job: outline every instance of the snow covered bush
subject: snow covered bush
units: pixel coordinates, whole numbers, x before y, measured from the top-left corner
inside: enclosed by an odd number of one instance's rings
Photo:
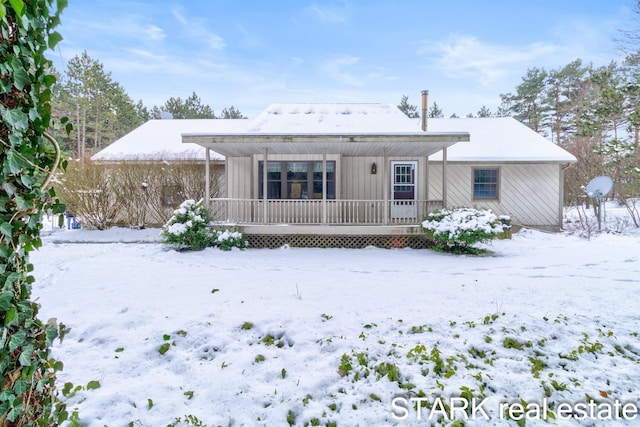
[[[228,251],[235,247],[240,249],[244,249],[248,247],[248,243],[246,239],[241,232],[225,229],[223,230],[218,230],[217,232],[216,245],[222,250]]]
[[[486,209],[462,208],[452,208],[430,213],[422,223],[422,230],[436,242],[436,249],[448,252],[459,253],[478,253],[479,249],[473,247],[476,243],[486,242],[498,236],[507,226],[503,225],[503,221],[490,210]]]
[[[174,212],[172,216],[169,220],[163,227],[161,232],[162,242],[173,246],[180,250],[188,249],[193,250],[202,250],[215,244],[218,236],[215,230],[209,227],[209,214],[206,208],[202,205],[190,199],[183,202]]]
[[[210,225],[210,216],[207,208],[193,200],[186,200],[174,211],[172,216],[168,222],[163,226],[161,233],[162,242],[170,245],[179,250],[202,250],[208,247],[218,247],[222,250],[228,251],[235,247],[242,249],[249,247],[246,239],[240,231],[225,229],[217,230]]]

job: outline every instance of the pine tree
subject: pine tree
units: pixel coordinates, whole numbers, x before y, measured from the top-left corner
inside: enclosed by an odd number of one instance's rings
[[[484,105],[483,105],[477,113],[477,117],[483,118],[492,117],[492,114],[489,108]]]
[[[515,94],[509,93],[500,95],[502,101],[501,108],[501,113],[511,115],[537,132],[543,133],[543,126],[547,112],[545,104],[545,95],[546,81],[548,74],[544,69],[534,68],[527,70],[526,76],[522,78],[522,82],[517,86]]]
[[[400,103],[397,107],[410,118],[418,118],[421,116],[418,112],[418,107],[415,105],[409,104],[407,95],[403,95]]]
[[[163,111],[170,113],[174,119],[215,119],[216,117],[213,110],[209,105],[203,104],[201,99],[194,90],[191,96],[185,99],[171,97],[161,106],[154,106],[150,113],[151,118],[160,119],[160,113]]]
[[[58,84],[54,86],[53,97],[54,111],[61,116],[67,116],[73,119],[74,127],[74,133],[68,137],[64,135],[57,135],[62,137],[66,147],[74,151],[83,160],[86,147],[96,150],[106,146],[138,126],[145,121],[140,109],[136,106],[120,84],[112,79],[110,72],[106,72],[102,63],[90,57],[86,50],[82,54],[69,60],[65,74],[60,76]]]
[[[247,117],[245,116],[237,109],[232,105],[232,106],[228,108],[224,108],[220,117],[218,118],[225,119],[246,119]]]
[[[443,111],[435,101],[434,101],[431,108],[429,109],[428,113],[428,117],[433,118],[440,118],[444,117]]]

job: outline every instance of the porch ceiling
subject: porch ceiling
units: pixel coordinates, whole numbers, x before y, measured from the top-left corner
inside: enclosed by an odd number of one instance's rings
[[[428,156],[437,152],[458,142],[471,140],[468,132],[457,132],[437,133],[427,132],[425,133],[385,134],[297,134],[293,135],[283,134],[208,134],[188,133],[182,134],[182,143],[194,143],[223,155],[233,157],[241,157],[264,153],[267,148],[269,154],[338,154],[349,156],[369,157],[386,155],[391,156]]]

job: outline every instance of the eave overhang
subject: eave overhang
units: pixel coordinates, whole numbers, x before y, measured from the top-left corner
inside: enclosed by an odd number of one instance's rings
[[[366,134],[362,133],[326,134],[274,134],[256,133],[232,134],[190,133],[182,134],[182,143],[194,143],[228,157],[244,157],[267,152],[271,154],[336,154],[355,157],[402,156],[428,156],[457,143],[471,140],[468,132],[451,132],[441,133],[421,132],[413,133]]]

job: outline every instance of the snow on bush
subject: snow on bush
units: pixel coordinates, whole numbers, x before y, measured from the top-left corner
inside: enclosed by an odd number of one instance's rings
[[[174,212],[172,216],[169,220],[163,227],[161,232],[162,242],[173,246],[177,249],[182,250],[188,249],[193,250],[202,250],[209,246],[213,245],[218,237],[216,232],[209,227],[209,215],[207,209],[202,205],[192,200],[185,200]]]
[[[202,250],[208,247],[218,247],[222,250],[228,251],[235,247],[242,249],[248,247],[248,242],[241,232],[227,229],[217,230],[210,225],[210,218],[207,209],[202,205],[192,200],[186,200],[174,212],[171,218],[163,227],[161,232],[162,242],[170,245],[179,250]]]
[[[248,247],[248,243],[246,239],[241,232],[237,231],[226,230],[220,230],[217,232],[216,245],[222,250],[228,251],[235,247],[241,249]]]
[[[460,253],[477,253],[478,249],[472,246],[478,243],[486,242],[496,237],[507,227],[503,224],[508,221],[508,217],[497,217],[491,210],[485,209],[463,208],[446,209],[430,213],[422,223],[422,230],[436,242],[436,249],[449,252]]]

